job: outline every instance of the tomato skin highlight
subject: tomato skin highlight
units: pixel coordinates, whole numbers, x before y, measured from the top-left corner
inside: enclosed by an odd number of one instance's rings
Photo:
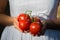
[[[18,18],[19,21],[30,21],[30,16],[24,13],[21,13]]]
[[[37,33],[41,31],[41,26],[39,22],[34,22],[32,23],[31,23],[30,27],[29,31],[30,29],[31,34],[35,34],[33,35],[39,34]]]

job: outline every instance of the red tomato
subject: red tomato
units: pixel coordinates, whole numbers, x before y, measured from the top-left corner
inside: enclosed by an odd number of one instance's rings
[[[26,14],[22,13],[21,13],[18,18],[19,21],[30,21],[30,16]]]
[[[30,29],[31,34],[35,34],[34,35],[38,34],[39,31],[41,31],[41,26],[39,22],[33,22],[32,24],[31,22]]]
[[[19,21],[19,27],[23,32],[28,30],[30,25],[30,22],[26,21]]]
[[[28,30],[31,22],[30,17],[29,15],[22,13],[21,13],[18,18],[19,24],[20,29],[22,29],[22,31]]]
[[[40,18],[38,17],[33,17],[35,23],[36,22],[41,22]]]

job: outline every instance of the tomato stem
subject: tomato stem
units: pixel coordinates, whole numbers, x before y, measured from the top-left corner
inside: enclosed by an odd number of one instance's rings
[[[31,12],[31,10],[27,10],[26,12],[25,10],[25,14],[27,14],[31,17],[32,10]]]
[[[31,14],[33,12],[31,10],[27,10],[26,12],[25,10],[25,14],[28,14],[30,16],[31,20],[31,22],[34,22],[34,19]]]

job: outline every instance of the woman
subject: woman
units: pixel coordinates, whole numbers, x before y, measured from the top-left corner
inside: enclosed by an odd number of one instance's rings
[[[18,24],[18,22],[17,23],[15,23],[17,21],[16,18],[13,18],[13,17],[17,17],[20,13],[25,12],[25,11],[30,10],[32,11],[32,14],[31,14],[33,16],[34,15],[34,16],[39,16],[41,18],[41,21],[45,21],[45,20],[55,20],[54,23],[58,24],[58,22],[55,19],[56,19],[56,17],[57,15],[56,14],[57,14],[57,8],[58,8],[59,0],[9,0],[9,3],[10,3],[10,12],[11,12],[11,17],[8,17],[10,20],[9,22],[10,23],[10,26],[8,26],[5,29],[2,34],[1,40],[59,40],[60,38],[59,37],[60,37],[60,31],[57,30],[52,30],[52,29],[46,29],[45,34],[43,36],[40,36],[38,37],[38,36],[36,36],[35,37],[31,35],[30,33],[23,33],[21,32],[20,28],[19,31],[17,30],[19,28],[17,27],[18,25],[17,24]],[[13,26],[12,24],[14,24]],[[9,24],[6,24],[9,25]],[[13,22],[13,21],[15,21]],[[6,17],[7,18],[7,17]],[[12,18],[11,17],[12,17]],[[56,22],[55,21],[56,21]],[[16,27],[16,28],[15,28]],[[17,28],[17,29],[16,28]]]

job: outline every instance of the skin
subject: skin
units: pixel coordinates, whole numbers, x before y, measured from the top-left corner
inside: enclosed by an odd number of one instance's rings
[[[10,25],[14,25],[14,28],[15,28],[21,31],[18,26],[20,25],[18,24],[17,17],[10,17],[11,16],[5,15],[7,13],[5,12],[5,8],[6,8],[8,0],[0,0],[0,23],[1,25],[9,25],[10,26]],[[47,20],[41,23],[43,24],[44,27],[42,29],[41,33],[45,32],[43,30],[45,30],[47,28],[48,29],[49,28],[49,29],[60,29],[60,18],[57,18],[56,20]],[[50,27],[49,26],[47,26],[48,23],[50,25]],[[53,26],[53,25],[56,25],[56,26]],[[59,0],[60,1],[60,0]],[[53,23],[53,24],[52,24]],[[52,26],[53,26],[53,27]],[[42,31],[43,31],[43,32]]]
[[[8,1],[9,0],[0,0],[0,24],[3,25],[7,26],[8,24],[8,26],[13,25],[15,26],[13,27],[19,30],[20,30],[18,26],[19,26],[17,19],[17,17],[11,17],[5,14],[8,12],[5,12],[5,9],[7,5]]]

